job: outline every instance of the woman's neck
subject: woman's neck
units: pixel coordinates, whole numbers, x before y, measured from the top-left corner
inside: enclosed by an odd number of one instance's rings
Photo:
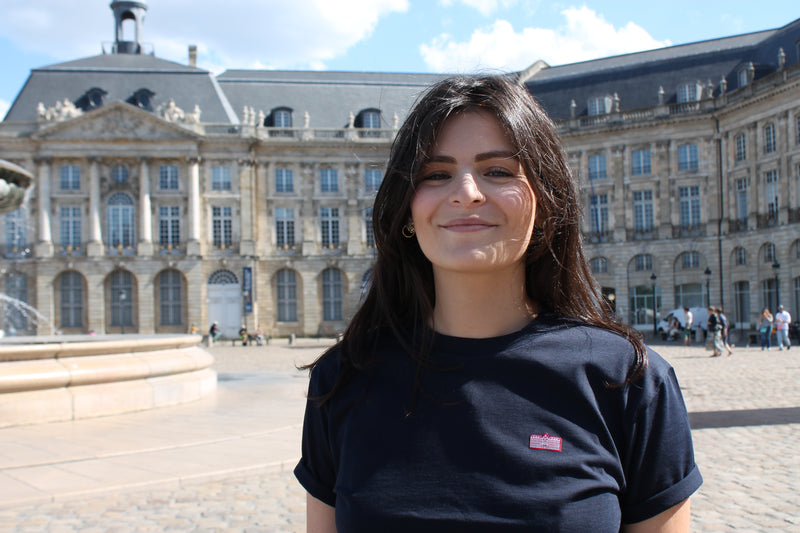
[[[465,274],[451,272],[435,274],[436,302],[433,314],[433,327],[435,331],[446,335],[469,338],[487,338],[499,336],[519,331],[536,317],[537,307],[529,299],[525,291],[524,270],[507,276],[500,276],[496,273],[477,274],[473,273]]]

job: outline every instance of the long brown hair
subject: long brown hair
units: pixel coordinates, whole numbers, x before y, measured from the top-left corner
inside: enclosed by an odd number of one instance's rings
[[[373,226],[377,256],[366,298],[349,324],[340,342],[328,351],[339,351],[343,370],[336,387],[323,401],[337,390],[351,372],[364,367],[379,356],[373,350],[380,332],[391,334],[417,363],[419,369],[424,368],[434,335],[429,325],[435,303],[432,265],[422,252],[416,239],[403,237],[403,227],[410,219],[410,206],[419,172],[427,162],[441,127],[448,118],[465,111],[479,109],[493,113],[516,150],[535,195],[537,212],[533,236],[526,254],[526,293],[541,311],[550,312],[571,321],[602,327],[625,336],[634,346],[636,361],[628,375],[628,381],[639,379],[647,365],[646,350],[638,332],[614,320],[591,275],[583,250],[580,226],[580,202],[574,179],[554,124],[527,90],[508,76],[498,75],[453,76],[436,83],[422,95],[403,123],[393,143],[384,179],[377,193],[373,208]],[[312,368],[327,353],[307,367]]]

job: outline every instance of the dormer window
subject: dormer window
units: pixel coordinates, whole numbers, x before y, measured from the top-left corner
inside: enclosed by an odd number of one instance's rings
[[[604,95],[606,96],[594,97],[587,100],[587,112],[589,116],[595,116],[610,113],[613,98],[609,95]]]
[[[278,107],[273,109],[270,113],[264,120],[264,126],[270,128],[289,129],[293,127],[293,122],[292,118],[293,110],[287,107]],[[289,137],[293,136],[293,132],[289,131],[277,131],[273,129],[268,133],[272,137]]]
[[[152,104],[152,100],[155,95],[154,92],[146,88],[140,88],[129,97],[125,102],[142,109],[151,112],[153,111]]]
[[[377,130],[381,128],[381,114],[380,110],[372,108],[374,109],[366,109],[359,112],[354,121],[353,127],[370,130]],[[365,131],[360,132],[360,136],[365,137],[377,137],[381,134],[376,131]]]
[[[743,87],[746,86],[748,81],[747,70],[743,68],[739,71],[737,75],[738,77],[738,83],[739,87]]]
[[[292,110],[288,108],[283,107],[274,109],[273,109],[268,120],[271,118],[271,123],[265,125],[278,128],[292,128]]]
[[[88,90],[75,102],[75,106],[85,112],[87,112],[102,106],[104,102],[104,98],[108,93],[104,90],[98,87],[93,87]]]
[[[685,83],[678,86],[676,96],[677,103],[681,103],[694,102],[700,100],[702,93],[703,86],[700,83],[694,82]]]

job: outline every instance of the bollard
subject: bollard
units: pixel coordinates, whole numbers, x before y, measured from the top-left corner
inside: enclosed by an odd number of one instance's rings
[[[293,345],[296,338],[296,336],[293,332],[289,337],[289,345]]]

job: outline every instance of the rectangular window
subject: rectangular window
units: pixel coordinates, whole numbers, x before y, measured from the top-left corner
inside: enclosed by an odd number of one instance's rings
[[[602,154],[589,156],[589,179],[592,180],[607,178],[606,165],[606,156]]]
[[[678,285],[675,288],[675,302],[677,307],[701,307],[705,305],[703,296],[704,290],[702,283],[686,283],[688,284]]]
[[[742,221],[747,220],[748,214],[748,198],[747,181],[746,177],[741,179],[737,179],[735,183],[736,193],[736,206],[737,220]]]
[[[587,115],[592,116],[606,114],[608,110],[606,103],[606,97],[597,97],[588,99],[587,104]]]
[[[687,144],[679,146],[678,151],[679,171],[697,170],[698,166],[698,155],[697,146],[694,144]]]
[[[166,270],[159,275],[160,320],[160,325],[169,326],[176,326],[183,324],[182,285],[181,274],[176,270]]]
[[[320,210],[321,234],[322,242],[322,246],[328,248],[335,248],[339,246],[340,239],[339,230],[339,209],[337,208],[322,207]]]
[[[212,209],[212,240],[214,248],[223,249],[231,247],[233,243],[232,238],[232,207],[214,206]]]
[[[776,150],[775,124],[769,124],[764,127],[764,154],[772,153],[776,151]]]
[[[747,158],[746,147],[746,134],[742,133],[735,136],[735,161],[738,162],[745,161]]]
[[[688,187],[679,187],[680,213],[680,223],[682,228],[692,228],[700,225],[701,221],[700,206],[700,190],[699,186],[692,186]]]
[[[277,297],[278,313],[277,320],[280,322],[293,322],[297,321],[297,292],[296,275],[293,270],[283,269],[277,272]]]
[[[295,224],[294,219],[294,210],[291,208],[275,208],[276,239],[276,245],[278,248],[289,249],[295,246],[294,228]]]
[[[634,191],[633,196],[634,222],[634,229],[638,232],[645,232],[652,231],[654,226],[654,217],[653,194],[652,190]]]
[[[749,328],[750,326],[749,320],[750,312],[750,285],[748,281],[742,281],[734,283],[734,313],[733,322],[740,328]]]
[[[290,111],[286,110],[277,110],[273,112],[273,117],[274,127],[281,128],[292,128],[292,116]]]
[[[7,250],[14,254],[22,252],[26,248],[28,243],[27,226],[27,214],[24,208],[21,208],[6,214],[4,219],[5,225],[5,241]]]
[[[228,166],[212,166],[212,190],[219,191],[231,191],[231,168]]]
[[[365,192],[370,193],[377,192],[382,180],[382,171],[379,169],[365,169]]]
[[[338,192],[338,174],[336,169],[328,168],[324,168],[320,170],[320,191],[324,193],[331,193]]]
[[[700,90],[697,83],[686,83],[679,86],[677,92],[676,97],[677,103],[682,103],[693,102],[699,100]]]
[[[67,164],[61,166],[60,175],[60,186],[61,190],[80,190],[80,166],[76,165]]]
[[[800,117],[799,115],[796,119],[796,144],[800,146]]]
[[[293,193],[293,173],[291,169],[283,168],[276,168],[275,173],[275,187],[276,193]]]
[[[603,235],[607,233],[608,229],[608,195],[604,194],[600,195],[592,195],[590,198],[591,233],[596,234]]]
[[[765,196],[767,211],[770,218],[777,217],[778,209],[778,179],[777,170],[772,170],[764,173],[765,191]]]
[[[63,248],[68,250],[75,249],[80,249],[81,245],[81,208],[78,206],[61,206],[59,209],[59,219],[60,243]]]
[[[161,165],[159,168],[159,189],[164,190],[178,190],[179,186],[178,177],[178,165]]]
[[[644,149],[642,150],[637,150],[632,152],[632,174],[636,175],[651,174],[651,154],[649,149]]]
[[[367,208],[364,212],[365,233],[366,241],[366,248],[374,248],[375,244],[373,225],[373,208]]]
[[[159,243],[162,248],[171,249],[180,247],[180,206],[159,206]]]

